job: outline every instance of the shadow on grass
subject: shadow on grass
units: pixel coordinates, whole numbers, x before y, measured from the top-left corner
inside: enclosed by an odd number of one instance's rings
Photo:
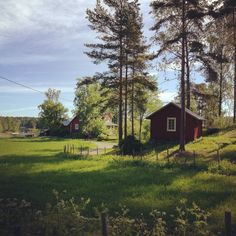
[[[57,154],[52,156],[34,155],[26,156],[20,155],[8,155],[0,156],[0,165],[2,164],[6,164],[14,166],[16,165],[25,164],[33,165],[38,164],[49,164],[62,162],[70,160],[71,159],[66,159],[63,153],[59,153]],[[50,152],[54,152],[56,150],[49,150]]]
[[[32,168],[29,166],[24,167],[25,172],[20,171],[15,175],[10,177],[4,173],[0,174],[0,197],[13,197],[24,198],[43,208],[47,202],[53,202],[52,189],[56,189],[59,191],[67,190],[69,197],[75,197],[75,199],[80,199],[80,197],[91,198],[91,203],[87,213],[91,216],[94,212],[94,207],[99,207],[103,202],[112,212],[116,211],[120,203],[125,204],[132,210],[132,214],[137,215],[142,212],[147,213],[156,208],[162,211],[174,211],[177,201],[183,198],[187,198],[190,202],[195,201],[202,207],[208,208],[214,208],[218,204],[227,200],[229,191],[232,193],[233,184],[218,178],[216,182],[213,178],[204,179],[195,177],[202,172],[190,165],[182,165],[178,164],[162,165],[158,163],[151,164],[144,161],[134,161],[111,161],[104,167],[98,170],[68,169],[63,169],[52,171],[46,169],[40,172],[33,172],[27,173],[27,168]],[[29,162],[33,165],[38,163],[53,164],[57,165],[59,162],[68,161],[68,159],[63,158],[61,154],[54,157],[49,157],[45,158],[37,157],[25,157],[21,159],[20,157],[10,158],[9,164],[16,166],[25,162]],[[84,160],[69,160],[75,163],[73,165],[80,165]],[[188,187],[183,183],[183,188],[181,185],[181,181],[187,181]],[[216,189],[208,191],[214,187]]]

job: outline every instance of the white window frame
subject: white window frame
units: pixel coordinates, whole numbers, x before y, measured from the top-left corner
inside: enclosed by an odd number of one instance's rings
[[[168,117],[167,120],[167,131],[170,132],[176,132],[176,117]],[[169,125],[169,121],[172,120],[174,121],[174,129],[168,129],[170,128]]]
[[[75,124],[75,130],[79,130],[79,124]]]

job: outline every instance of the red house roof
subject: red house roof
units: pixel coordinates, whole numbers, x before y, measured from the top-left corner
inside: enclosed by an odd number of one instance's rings
[[[78,117],[76,116],[72,118],[64,121],[62,123],[63,126],[69,126],[74,119]]]
[[[180,105],[173,102],[171,102],[169,103],[156,111],[147,116],[146,119],[151,119],[153,115],[157,114],[158,113],[162,110],[170,105],[173,105],[180,109],[181,109],[181,106]],[[197,114],[186,108],[185,107],[185,112],[187,113],[198,120],[203,120],[201,121],[205,120],[205,119]]]

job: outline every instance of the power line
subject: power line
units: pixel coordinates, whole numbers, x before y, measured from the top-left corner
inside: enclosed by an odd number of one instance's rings
[[[2,76],[0,76],[0,79],[5,80],[9,82],[25,88],[26,88],[35,92],[37,92],[41,94],[45,95],[45,93],[39,90],[33,88],[24,84],[17,82]],[[68,102],[74,102],[68,99],[62,98],[60,99]]]

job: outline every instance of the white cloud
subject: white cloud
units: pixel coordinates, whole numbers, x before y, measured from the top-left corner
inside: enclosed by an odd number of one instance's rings
[[[0,58],[0,65],[23,65],[36,64],[40,62],[46,63],[51,62],[59,61],[63,59],[62,58],[51,55],[38,55],[40,54],[35,55],[31,54],[32,55],[24,55],[24,57],[20,56],[8,57]]]
[[[14,112],[29,111],[36,109],[38,108],[34,106],[30,106],[32,107],[23,107],[14,109],[10,109],[1,111],[2,114],[5,114]]]
[[[26,38],[33,34],[37,33],[38,34],[43,33],[44,35],[48,35],[53,34],[62,37],[73,35],[81,33],[84,29],[87,24],[85,17],[86,8],[94,5],[96,1],[76,0],[66,0],[68,1],[60,0],[55,1],[51,0],[10,0],[6,1],[0,1],[0,44],[8,43],[18,38]]]
[[[160,93],[159,97],[162,102],[167,103],[173,101],[174,101],[175,97],[177,96],[177,92],[173,92],[175,91],[171,92],[164,92]]]

